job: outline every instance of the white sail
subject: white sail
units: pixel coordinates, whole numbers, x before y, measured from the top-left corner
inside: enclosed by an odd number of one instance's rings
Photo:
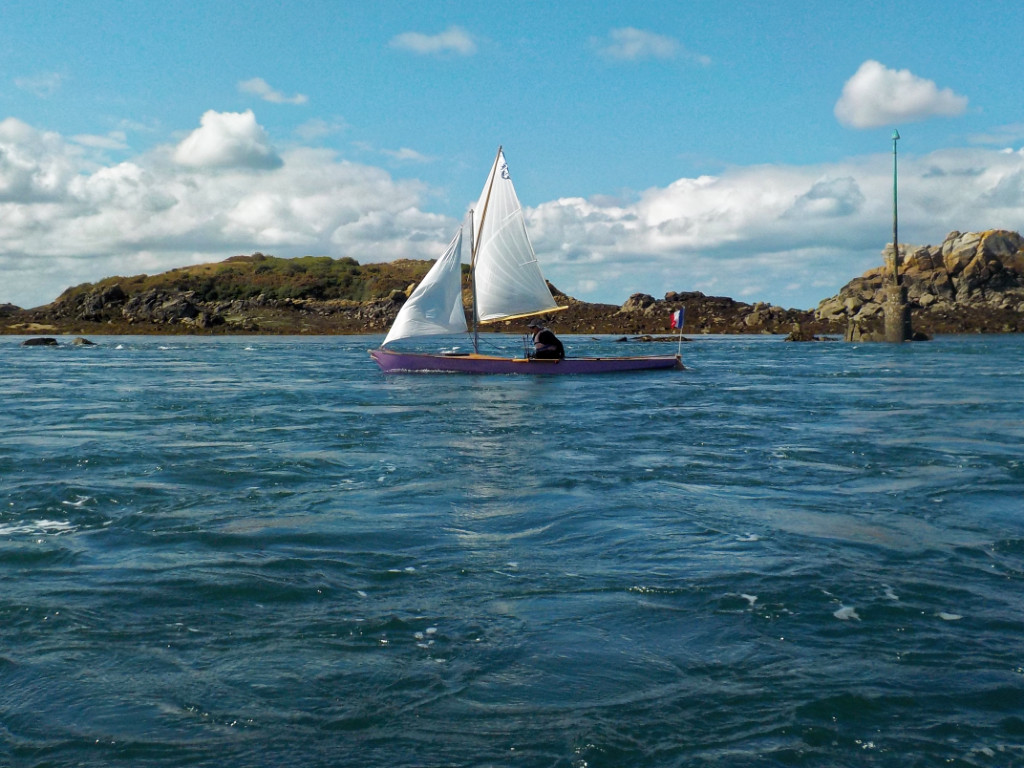
[[[462,299],[461,278],[461,256],[462,228],[460,227],[445,253],[439,258],[403,305],[381,346],[403,338],[460,333],[468,331]]]
[[[497,157],[474,213],[474,261],[477,317],[482,323],[508,317],[530,315],[558,309],[542,274],[527,233],[521,207],[507,169],[503,151],[499,148]]]

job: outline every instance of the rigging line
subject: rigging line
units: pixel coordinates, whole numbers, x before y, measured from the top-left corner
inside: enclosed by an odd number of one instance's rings
[[[507,351],[504,346],[500,346],[494,341],[485,336],[480,338],[485,340],[481,342],[481,346],[493,352],[505,354]]]

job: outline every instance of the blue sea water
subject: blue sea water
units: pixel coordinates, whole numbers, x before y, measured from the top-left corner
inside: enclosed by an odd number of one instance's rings
[[[688,370],[584,377],[382,376],[365,353],[380,337],[275,338],[97,337],[98,347],[24,348],[14,336],[0,339],[0,766],[58,766],[1011,766],[1024,765],[1024,344],[1022,336],[944,337],[922,344],[792,344],[760,337],[698,337],[682,349]],[[570,351],[623,354],[667,350],[569,337]]]

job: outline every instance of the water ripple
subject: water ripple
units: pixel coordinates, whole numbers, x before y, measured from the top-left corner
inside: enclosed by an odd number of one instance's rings
[[[1024,668],[1017,649],[1024,630],[1024,530],[1022,526],[1024,405],[1014,397],[1024,342],[1018,337],[948,338],[925,345],[788,345],[768,337],[701,338],[686,347],[689,371],[660,375],[561,378],[381,376],[364,351],[380,339],[123,338],[81,354],[68,347],[30,355],[12,340],[0,346],[6,405],[0,421],[0,764],[108,766],[421,765],[1013,765],[1022,762]],[[631,346],[580,338],[570,345],[620,355]]]

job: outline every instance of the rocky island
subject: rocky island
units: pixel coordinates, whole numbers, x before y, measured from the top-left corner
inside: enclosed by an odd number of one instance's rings
[[[340,334],[383,333],[432,262],[407,260],[361,265],[352,258],[306,257],[286,260],[256,252],[217,263],[180,268],[152,276],[112,277],[70,288],[50,304],[32,309],[0,305],[0,334]],[[621,305],[582,302],[551,286],[557,302],[569,308],[551,317],[552,326],[562,334],[665,334],[672,311],[686,309],[686,333],[757,333],[790,334],[793,339],[814,339],[830,333],[856,338],[881,326],[884,285],[892,268],[882,265],[847,283],[836,296],[823,300],[815,310],[788,309],[764,303],[749,304],[696,292],[668,292],[660,300],[646,294],[633,294]],[[977,332],[1024,332],[1024,239],[1016,232],[997,230],[979,233],[952,232],[939,246],[901,246],[903,282],[907,287],[914,329],[925,334]],[[508,331],[509,323],[497,323],[486,330]],[[464,267],[464,289],[468,297],[468,267]]]
[[[354,259],[319,257],[284,259],[257,253],[216,263],[182,268],[152,276],[114,277],[69,288],[51,304],[32,309],[0,306],[0,331],[9,334],[349,334],[385,332],[410,293],[431,266],[431,261],[399,260],[391,263],[359,265]],[[816,320],[812,311],[787,309],[762,303],[752,305],[698,292],[668,293],[659,301],[646,294],[634,294],[621,305],[582,302],[551,286],[557,302],[569,308],[552,316],[552,324],[562,333],[654,334],[667,332],[670,312],[685,307],[688,333],[787,333],[802,323],[822,332],[836,329],[829,323]],[[508,331],[509,322],[486,326],[485,331]],[[469,301],[468,268],[464,267],[465,301]]]
[[[1019,233],[1005,230],[991,230],[978,233],[951,232],[939,246],[901,246],[901,280],[906,289],[914,329],[929,335],[937,333],[1024,333],[1024,239]],[[879,331],[883,323],[884,287],[891,279],[892,263],[871,270],[846,284],[837,295],[820,302],[814,316],[820,323],[849,327],[851,337]]]

